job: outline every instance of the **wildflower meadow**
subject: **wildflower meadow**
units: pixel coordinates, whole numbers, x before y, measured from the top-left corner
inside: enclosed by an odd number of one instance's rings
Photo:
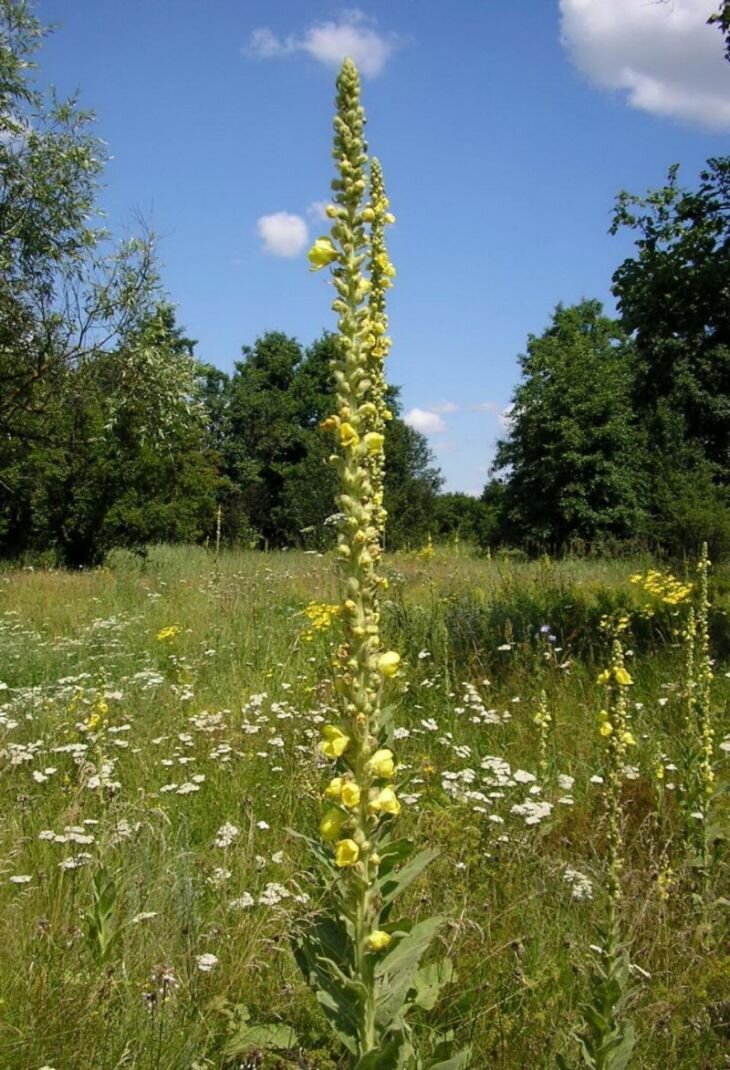
[[[730,571],[702,545],[670,563],[633,552],[614,556],[485,553],[454,540],[387,554],[386,428],[394,420],[384,363],[392,346],[386,303],[397,276],[386,238],[394,221],[385,170],[367,146],[358,68],[346,58],[337,78],[332,199],[308,257],[311,270],[331,285],[335,332],[330,411],[319,421],[336,479],[332,549],[264,552],[222,545],[220,511],[215,540],[204,546],[153,544],[143,556],[118,548],[90,571],[7,566],[0,579],[0,1070],[480,1070],[549,1068],[719,1070],[730,1065],[730,961],[727,941]]]

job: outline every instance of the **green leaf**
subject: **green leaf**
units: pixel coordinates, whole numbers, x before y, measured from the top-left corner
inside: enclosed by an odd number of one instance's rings
[[[471,1049],[467,1048],[448,1059],[431,1065],[427,1070],[468,1070],[471,1059]]]
[[[376,1009],[376,1019],[381,1028],[386,1029],[406,1004],[409,991],[413,985],[422,957],[445,920],[443,916],[436,915],[415,925],[377,965],[375,971],[375,979],[378,990]]]
[[[417,878],[420,874],[440,853],[437,849],[426,849],[416,855],[396,873],[388,872],[386,876],[378,880],[381,891],[383,906],[387,906]]]
[[[356,1063],[355,1070],[404,1070],[408,1065],[414,1054],[413,1048],[405,1035],[401,1030],[383,1040],[377,1050],[372,1050],[365,1055]]]
[[[278,1024],[258,1025],[250,1026],[244,1023],[227,1043],[225,1047],[226,1056],[235,1056],[243,1054],[252,1048],[268,1048],[280,1050],[292,1049],[298,1045],[298,1039],[296,1033],[290,1027]]]
[[[442,960],[419,969],[415,978],[415,984],[416,994],[413,1000],[414,1005],[424,1010],[431,1010],[435,1005],[443,988],[454,980],[456,976],[454,966],[450,959],[444,957]]]

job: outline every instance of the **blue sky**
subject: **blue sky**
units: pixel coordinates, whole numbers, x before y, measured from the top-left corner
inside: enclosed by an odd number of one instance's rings
[[[543,331],[555,305],[595,296],[611,307],[610,275],[631,249],[631,237],[607,235],[614,195],[623,187],[637,193],[662,183],[668,166],[678,160],[686,184],[691,184],[708,156],[727,153],[730,128],[730,64],[724,63],[720,32],[704,25],[714,0],[454,0],[377,0],[352,6],[286,0],[39,0],[41,21],[59,26],[40,53],[41,81],[54,83],[63,95],[78,90],[111,154],[101,201],[115,233],[133,232],[138,211],[159,235],[164,282],[200,357],[227,370],[257,335],[276,328],[307,344],[334,323],[323,275],[307,272],[307,241],[326,231],[316,208],[329,198],[331,117],[336,63],[348,51],[361,66],[371,152],[381,158],[397,223],[388,234],[398,274],[390,308],[393,348],[388,377],[401,386],[404,412],[427,435],[449,488],[480,494],[518,371],[516,360],[529,334]]]

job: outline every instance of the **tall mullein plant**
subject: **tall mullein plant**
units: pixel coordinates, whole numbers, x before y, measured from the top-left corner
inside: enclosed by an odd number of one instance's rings
[[[340,709],[339,723],[324,725],[321,752],[331,764],[318,840],[307,840],[316,860],[322,887],[319,911],[294,938],[294,951],[303,972],[356,1070],[395,1070],[425,1066],[413,1047],[412,1020],[415,1009],[432,1007],[439,987],[453,975],[445,962],[421,969],[421,960],[444,920],[440,915],[417,922],[394,917],[395,901],[436,855],[432,849],[414,855],[411,842],[394,836],[400,809],[390,715],[383,701],[385,690],[400,670],[399,653],[384,648],[381,638],[378,596],[384,582],[380,572],[382,503],[379,493],[383,456],[385,308],[369,301],[379,273],[389,280],[394,273],[383,247],[376,250],[376,270],[372,258],[374,246],[368,229],[376,224],[384,194],[367,201],[366,150],[358,73],[352,61],[346,59],[338,78],[333,154],[338,174],[332,183],[333,201],[326,211],[332,222],[331,235],[318,238],[308,255],[313,270],[330,267],[336,295],[332,308],[338,314],[339,346],[332,368],[335,390],[335,411],[322,425],[333,434],[337,449],[330,459],[339,474],[338,504],[341,518],[337,549],[341,569],[343,641],[336,656],[335,677]],[[443,1045],[432,1070],[454,1070],[467,1065],[466,1054],[444,1059]]]
[[[621,877],[623,866],[623,819],[621,795],[628,750],[636,745],[630,728],[628,690],[633,681],[624,663],[623,647],[617,636],[613,638],[610,665],[599,675],[598,684],[605,688],[605,705],[599,715],[599,731],[604,747],[603,801],[604,805],[607,855],[606,895],[608,917],[597,933],[598,944],[592,946],[593,955],[589,971],[587,996],[581,1008],[582,1026],[576,1033],[583,1065],[592,1070],[625,1070],[630,1063],[635,1043],[633,1024],[626,1017],[627,1004],[631,995],[629,954],[621,939],[620,904],[622,896]],[[568,1067],[564,1060],[558,1059],[559,1067]]]

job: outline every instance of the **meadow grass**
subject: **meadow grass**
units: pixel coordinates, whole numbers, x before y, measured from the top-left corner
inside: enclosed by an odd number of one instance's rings
[[[321,725],[336,715],[331,663],[339,621],[303,613],[308,604],[339,601],[333,559],[306,553],[209,553],[201,549],[159,547],[144,561],[116,554],[106,569],[85,573],[6,571],[0,574],[0,1047],[1,1070],[194,1070],[223,1067],[336,1068],[345,1065],[293,963],[289,938],[317,906],[306,856],[290,829],[315,833],[326,774],[317,748]],[[451,920],[441,940],[458,973],[437,1008],[422,1011],[423,1039],[454,1029],[459,1042],[472,1044],[474,1068],[537,1068],[579,1064],[575,1040],[595,935],[605,915],[606,859],[598,673],[608,662],[610,642],[603,618],[629,614],[631,748],[622,789],[625,852],[621,922],[632,965],[631,1015],[638,1035],[632,1066],[715,1070],[727,1065],[730,987],[723,915],[722,795],[712,803],[713,867],[698,880],[681,792],[685,718],[681,624],[686,607],[654,600],[628,576],[651,566],[649,561],[518,561],[437,550],[432,555],[387,557],[382,633],[405,662],[396,711],[402,824],[421,846],[437,846],[441,855],[409,895],[410,913],[446,912]],[[727,784],[728,573],[713,574],[713,694],[718,790]],[[534,720],[543,690],[551,720],[544,744]]]

